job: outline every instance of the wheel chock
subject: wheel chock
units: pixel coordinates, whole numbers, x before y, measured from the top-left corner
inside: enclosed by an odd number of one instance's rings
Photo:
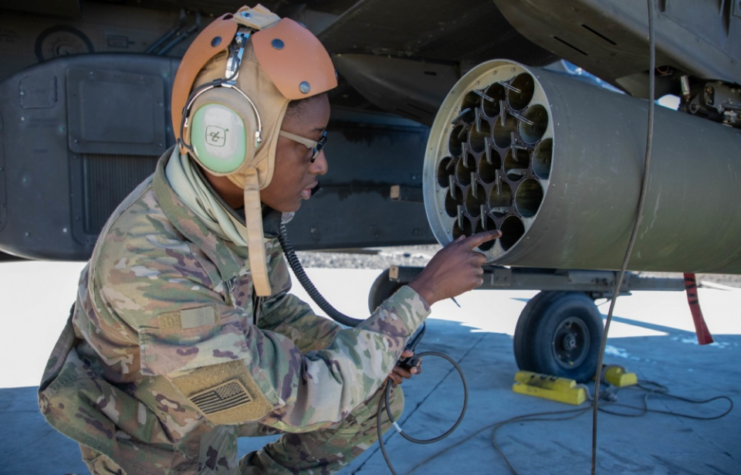
[[[627,372],[625,368],[615,365],[611,365],[606,367],[603,373],[603,380],[616,387],[623,387],[636,385],[638,381],[637,375],[634,373]]]
[[[515,376],[515,382],[512,389],[516,393],[528,395],[553,400],[559,402],[575,405],[579,405],[587,399],[587,393],[586,388],[582,386],[578,386],[575,380],[563,378],[525,371],[519,371]]]

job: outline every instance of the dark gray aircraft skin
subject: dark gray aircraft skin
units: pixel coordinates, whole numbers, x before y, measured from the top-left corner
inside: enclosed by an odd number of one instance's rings
[[[323,181],[324,191],[301,209],[289,230],[298,250],[434,243],[421,202],[421,169],[428,132],[441,101],[463,73],[482,61],[503,57],[531,66],[544,66],[562,57],[634,96],[646,97],[648,52],[644,1],[581,1],[564,2],[470,0],[451,2],[438,0],[394,1],[319,0],[264,2],[267,7],[306,24],[326,45],[340,74],[341,84],[331,95],[333,110],[328,155],[333,169]],[[65,0],[50,2],[4,2],[0,23],[0,138],[0,250],[29,258],[86,259],[105,220],[119,201],[153,169],[156,159],[173,144],[169,112],[170,90],[179,59],[198,31],[219,14],[237,9],[244,2],[221,2],[150,0],[127,2]],[[658,1],[657,50],[657,97],[669,93],[681,96],[680,76],[687,75],[694,86],[710,79],[732,84],[741,78],[741,11],[737,1]],[[719,115],[713,108],[701,107],[699,113]],[[399,199],[392,199],[390,189],[399,185]]]
[[[331,171],[322,181],[324,191],[305,204],[288,227],[296,249],[329,249],[435,243],[423,202],[423,165],[431,126],[448,92],[470,69],[487,60],[505,58],[529,67],[543,67],[565,59],[634,98],[649,98],[649,75],[656,77],[655,99],[670,93],[681,98],[680,110],[687,116],[682,130],[698,130],[697,141],[703,141],[703,127],[739,128],[741,118],[741,2],[728,0],[656,0],[656,69],[650,72],[646,0],[463,0],[454,2],[441,0],[265,0],[264,5],[279,14],[304,23],[327,46],[339,75],[340,85],[330,93],[332,110],[327,151]],[[170,113],[171,86],[181,57],[194,37],[216,16],[237,10],[245,1],[151,0],[127,1],[59,0],[30,2],[2,2],[0,9],[0,252],[31,259],[87,260],[104,223],[117,204],[154,169],[156,161],[174,143]],[[727,143],[715,144],[715,151],[733,153],[740,141],[738,133]],[[741,225],[741,218],[734,214],[728,219]],[[741,242],[734,227],[729,237]]]
[[[24,11],[21,3],[3,12],[0,21],[0,65],[3,153],[0,185],[0,250],[29,258],[85,260],[89,255],[100,229],[119,201],[152,171],[157,158],[174,143],[170,123],[170,92],[178,61],[194,36],[216,16],[238,9],[243,2],[86,2],[42,2],[37,11]],[[323,191],[304,206],[288,229],[297,250],[434,243],[422,205],[421,176],[424,149],[436,108],[465,69],[492,57],[505,56],[530,64],[545,65],[557,57],[526,40],[512,29],[492,2],[471,0],[451,6],[446,2],[405,2],[401,11],[391,2],[320,1],[312,2],[265,2],[266,6],[306,24],[325,43],[340,71],[341,85],[331,95],[333,110],[327,153],[333,170],[322,181]],[[350,72],[361,68],[360,88],[371,97],[369,101],[344,77],[342,65]],[[391,186],[400,185],[400,199],[390,199]],[[390,91],[393,96],[376,101]]]

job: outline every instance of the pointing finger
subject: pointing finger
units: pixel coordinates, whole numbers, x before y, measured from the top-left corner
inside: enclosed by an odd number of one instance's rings
[[[472,249],[479,246],[485,242],[495,239],[497,239],[502,236],[501,231],[497,230],[491,231],[486,231],[472,235],[466,239],[466,244],[471,246]]]

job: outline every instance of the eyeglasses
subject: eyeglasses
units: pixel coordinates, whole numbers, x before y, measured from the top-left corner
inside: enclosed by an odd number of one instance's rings
[[[325,145],[327,140],[327,131],[325,130],[320,137],[319,141],[316,141],[299,136],[286,131],[280,130],[279,135],[301,144],[312,150],[313,152],[311,160],[311,163],[313,163]]]

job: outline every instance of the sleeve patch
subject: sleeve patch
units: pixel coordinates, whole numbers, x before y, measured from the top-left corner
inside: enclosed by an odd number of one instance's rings
[[[249,372],[243,360],[239,360],[206,367],[199,368],[189,371],[185,374],[172,378],[172,381],[186,398],[210,421],[214,424],[224,424],[228,425],[241,424],[261,419],[273,409],[272,405],[261,391]]]
[[[215,310],[212,306],[205,306],[196,308],[182,310],[178,312],[170,312],[164,313],[158,316],[159,326],[161,330],[178,330],[194,328],[203,326],[214,325],[217,320]]]
[[[249,394],[245,388],[239,381],[235,379],[224,383],[214,388],[192,395],[190,399],[205,415],[208,415],[227,410],[252,402],[253,398]]]
[[[177,330],[181,329],[181,321],[180,316],[178,312],[168,312],[170,313],[165,313],[158,316],[159,326],[162,330]]]

